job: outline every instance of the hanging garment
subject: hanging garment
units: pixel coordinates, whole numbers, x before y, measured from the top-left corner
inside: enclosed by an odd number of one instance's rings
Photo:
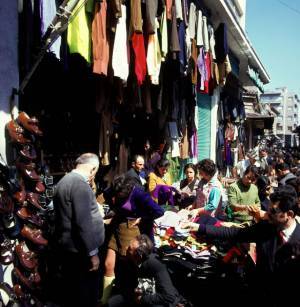
[[[182,12],[183,14],[182,4],[181,0],[175,0],[176,16],[176,18],[182,21],[183,20],[183,16]]]
[[[109,46],[106,34],[106,21],[107,5],[106,0],[103,0],[101,3],[97,2],[95,4],[95,9],[94,18],[92,24],[92,31],[93,53],[93,61],[94,59],[93,68],[93,72],[99,74],[107,75],[108,64],[109,60]]]
[[[142,34],[134,33],[132,37],[132,47],[134,52],[135,58],[135,74],[137,78],[138,85],[141,85],[145,79],[147,69],[146,66],[147,65],[146,60],[145,48],[144,41],[144,37]]]
[[[112,58],[112,65],[115,77],[118,77],[124,81],[127,81],[128,76],[129,72],[129,61],[128,48],[127,39],[126,16],[126,5],[121,5],[122,16],[118,20],[117,27],[116,25],[116,30],[114,44]]]
[[[182,8],[183,20],[186,28],[187,28],[189,24],[188,21],[188,5],[187,0],[182,0]]]
[[[74,10],[77,14],[73,20],[72,20],[68,26],[67,39],[68,44],[70,53],[79,53],[89,64],[91,61],[91,24],[90,20],[92,11],[87,10],[92,6],[88,3],[92,0],[88,0],[88,2],[85,7],[83,4],[85,0],[80,0]]]
[[[232,123],[228,122],[226,125],[225,134],[225,139],[229,141],[234,141],[235,131],[235,125]]]
[[[197,67],[197,51],[196,40],[194,39],[192,39],[191,48],[191,56],[190,60],[191,72],[191,80],[194,85],[198,84],[197,83],[198,68]]]
[[[167,18],[167,10],[165,5],[164,10],[161,19],[160,27],[161,39],[161,49],[162,61],[164,61],[168,52],[168,37]]]
[[[146,34],[154,34],[156,31],[156,19],[158,7],[158,0],[153,0],[149,1],[146,1],[146,17],[144,23],[145,21],[145,30]]]
[[[110,3],[114,17],[117,18],[119,18],[123,16],[122,3],[123,0],[111,0]]]
[[[200,75],[200,79],[198,82],[198,90],[204,90],[204,85],[205,81],[207,78],[207,74],[205,60],[204,48],[200,46],[199,53],[197,60],[197,65]]]
[[[180,71],[183,74],[185,74],[187,69],[187,60],[186,47],[186,43],[185,38],[186,40],[186,35],[185,26],[183,21],[180,21],[178,33],[179,37],[180,50],[179,53]]]
[[[209,49],[212,55],[213,60],[217,59],[216,58],[215,49],[215,43],[214,30],[212,26],[210,25],[208,25],[209,44]]]
[[[147,59],[147,64],[148,74],[150,77],[152,84],[158,85],[159,83],[159,77],[162,58],[161,56],[160,45],[158,40],[157,29],[159,25],[158,24],[157,18],[155,18],[155,32],[154,34],[150,34],[148,38]]]
[[[226,165],[229,166],[233,166],[233,159],[231,149],[231,143],[226,137],[225,142],[225,157]]]
[[[44,35],[48,27],[51,23],[56,14],[57,9],[56,2],[55,0],[40,0],[41,30],[42,35]],[[57,58],[60,59],[60,57],[61,37],[58,37],[55,42],[51,45],[50,50],[50,51],[54,53]]]
[[[196,7],[194,3],[192,2],[191,1],[189,12],[189,18],[188,29],[191,40],[195,38],[196,22],[197,17],[196,12]]]
[[[202,12],[200,9],[197,14],[197,34],[196,38],[197,42],[197,46],[203,46],[204,43],[203,38],[203,29],[202,16]]]
[[[136,33],[142,33],[142,19],[141,4],[141,0],[130,0],[130,37],[133,32]]]
[[[179,40],[177,26],[176,11],[175,4],[173,4],[172,9],[171,29],[170,46],[170,51],[173,52],[179,52],[180,50]]]
[[[217,63],[224,63],[225,60],[229,50],[228,46],[227,37],[227,27],[225,23],[220,23],[220,24],[215,32],[215,39],[216,43],[215,45],[216,59]]]
[[[202,19],[202,23],[203,39],[204,51],[207,52],[209,51],[209,37],[207,25],[207,20],[206,16],[203,16]]]
[[[172,13],[173,1],[175,0],[166,0],[166,5],[167,19],[170,20],[172,19]]]

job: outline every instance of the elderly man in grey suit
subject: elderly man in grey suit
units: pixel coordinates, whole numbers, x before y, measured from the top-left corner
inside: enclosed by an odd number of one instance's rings
[[[58,182],[56,192],[53,200],[55,213],[55,230],[54,235],[56,250],[59,254],[63,289],[62,297],[64,298],[60,305],[65,306],[96,306],[99,286],[98,284],[99,278],[99,263],[98,250],[104,241],[104,226],[91,184],[99,168],[99,161],[98,156],[92,153],[84,153],[76,161],[76,168],[66,175]]]

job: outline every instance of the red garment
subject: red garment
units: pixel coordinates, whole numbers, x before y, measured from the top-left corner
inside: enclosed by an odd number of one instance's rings
[[[211,60],[212,62],[211,56],[209,52],[206,52],[205,55],[205,63],[206,77],[204,83],[204,90],[200,92],[207,94],[209,94],[210,93],[209,88],[209,83],[213,81],[212,77],[211,64]]]
[[[147,70],[146,61],[146,55],[143,34],[137,33],[133,33],[132,38],[132,47],[134,51],[135,57],[135,72],[137,79],[138,85],[141,85],[145,79],[146,74]]]

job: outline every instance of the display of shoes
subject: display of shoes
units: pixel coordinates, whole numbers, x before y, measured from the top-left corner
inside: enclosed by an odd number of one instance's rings
[[[11,142],[16,143],[23,144],[27,144],[31,143],[31,139],[25,137],[24,134],[24,129],[13,120],[12,120],[6,124],[6,128],[8,132]]]
[[[29,144],[24,144],[20,146],[19,152],[21,157],[27,160],[31,161],[36,159],[37,157],[36,151],[35,150],[33,146]]]
[[[44,210],[47,209],[43,206],[42,205],[39,201],[39,194],[31,192],[29,192],[28,194],[27,192],[26,198],[27,202],[28,202],[36,208],[40,210]]]
[[[44,186],[43,182],[39,181],[35,184],[34,191],[37,193],[44,193],[46,188],[45,189],[45,184]]]
[[[13,262],[14,258],[14,254],[13,251],[14,245],[9,239],[5,239],[0,245],[0,263],[3,265],[7,265]]]
[[[19,160],[16,162],[16,166],[17,168],[23,176],[24,179],[26,179],[34,181],[40,181],[40,177],[36,172],[34,163],[24,163]]]
[[[19,244],[16,245],[15,250],[17,256],[20,263],[24,269],[31,271],[35,268],[36,268],[38,264],[37,255],[33,252],[29,250],[24,241]]]
[[[37,271],[35,272],[30,273],[28,277],[22,272],[21,271],[19,268],[15,267],[12,271],[13,279],[14,279],[27,288],[33,290],[39,287],[40,285],[41,280],[40,275]]]
[[[42,231],[39,229],[33,228],[27,227],[29,226],[24,225],[21,231],[21,235],[25,238],[38,245],[40,245],[44,246],[48,245],[48,240],[46,240],[43,236]]]
[[[30,223],[40,228],[43,227],[44,223],[44,221],[39,215],[35,214],[27,207],[23,207],[16,212],[17,216],[21,219],[26,223]]]
[[[34,117],[29,117],[27,113],[23,112],[20,112],[17,118],[17,122],[25,129],[31,133],[32,133],[38,136],[42,136],[43,133],[42,132],[39,128],[38,124],[38,120]]]

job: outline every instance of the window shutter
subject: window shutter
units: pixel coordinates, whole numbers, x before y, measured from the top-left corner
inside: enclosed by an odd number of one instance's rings
[[[197,135],[198,139],[198,159],[199,161],[203,159],[208,158],[210,157],[211,143],[210,145],[211,131],[211,98],[209,95],[201,94],[197,94],[198,116],[198,122],[199,120],[198,127]]]

